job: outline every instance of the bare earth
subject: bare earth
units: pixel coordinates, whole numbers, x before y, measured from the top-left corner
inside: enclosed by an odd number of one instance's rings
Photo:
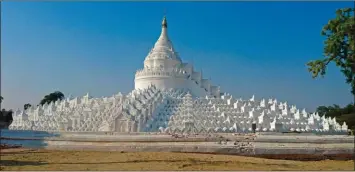
[[[89,170],[211,170],[298,170],[348,170],[354,170],[354,161],[338,161],[334,160],[312,161],[302,161],[278,160],[228,155],[222,155],[200,154],[191,153],[139,152],[135,153],[113,152],[76,151],[33,150],[23,149],[5,149],[1,150],[1,170]]]

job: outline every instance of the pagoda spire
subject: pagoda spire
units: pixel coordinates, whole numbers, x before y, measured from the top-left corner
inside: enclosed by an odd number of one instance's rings
[[[162,21],[162,29],[160,37],[163,39],[164,39],[168,40],[167,29],[168,25],[167,20],[165,14]]]
[[[161,31],[160,35],[158,39],[155,43],[153,47],[148,54],[145,59],[144,62],[145,67],[160,67],[162,66],[166,68],[174,67],[175,65],[183,63],[181,61],[181,60],[178,55],[175,51],[173,47],[172,43],[169,39],[167,28],[167,21],[166,16],[164,16],[161,22]],[[173,60],[173,61],[162,64],[158,64],[158,63],[151,61],[154,60],[158,60],[156,59],[163,60]]]
[[[166,11],[164,8],[164,15],[162,23],[162,28],[167,28],[167,24],[166,15]]]
[[[166,16],[163,17],[162,26],[163,28],[167,28],[167,21]]]

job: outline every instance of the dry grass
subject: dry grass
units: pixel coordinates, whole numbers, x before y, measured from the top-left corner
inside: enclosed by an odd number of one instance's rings
[[[236,156],[222,155],[197,154],[191,153],[153,153],[147,152],[131,153],[109,152],[77,151],[60,151],[38,150],[27,150],[15,149],[18,151],[10,150],[2,150],[1,159],[1,170],[354,170],[354,161],[336,161],[332,160],[316,161],[301,161],[279,160]]]

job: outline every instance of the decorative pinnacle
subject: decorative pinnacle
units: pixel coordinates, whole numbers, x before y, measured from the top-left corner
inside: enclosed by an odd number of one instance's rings
[[[164,16],[162,23],[162,27],[167,28],[167,23],[166,16]]]

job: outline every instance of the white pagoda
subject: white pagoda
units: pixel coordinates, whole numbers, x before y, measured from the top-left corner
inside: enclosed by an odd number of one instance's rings
[[[184,133],[188,132],[197,133],[229,133],[268,132],[287,132],[291,131],[325,134],[344,134],[349,130],[345,122],[341,125],[336,122],[335,118],[326,118],[315,113],[310,114],[293,106],[289,106],[286,102],[279,102],[275,99],[266,99],[256,100],[254,96],[247,100],[237,99],[227,93],[221,93],[220,88],[211,84],[210,80],[203,78],[202,73],[194,71],[193,64],[183,63],[168,36],[168,24],[166,18],[164,17],[160,36],[152,49],[144,60],[144,68],[135,73],[135,89],[127,95],[117,94],[110,97],[98,98],[92,98],[88,94],[82,97],[70,98],[41,106],[31,107],[25,111],[16,110],[14,114],[14,121],[8,128],[18,130],[67,131],[89,131],[96,132],[101,131],[124,132],[153,132]]]

